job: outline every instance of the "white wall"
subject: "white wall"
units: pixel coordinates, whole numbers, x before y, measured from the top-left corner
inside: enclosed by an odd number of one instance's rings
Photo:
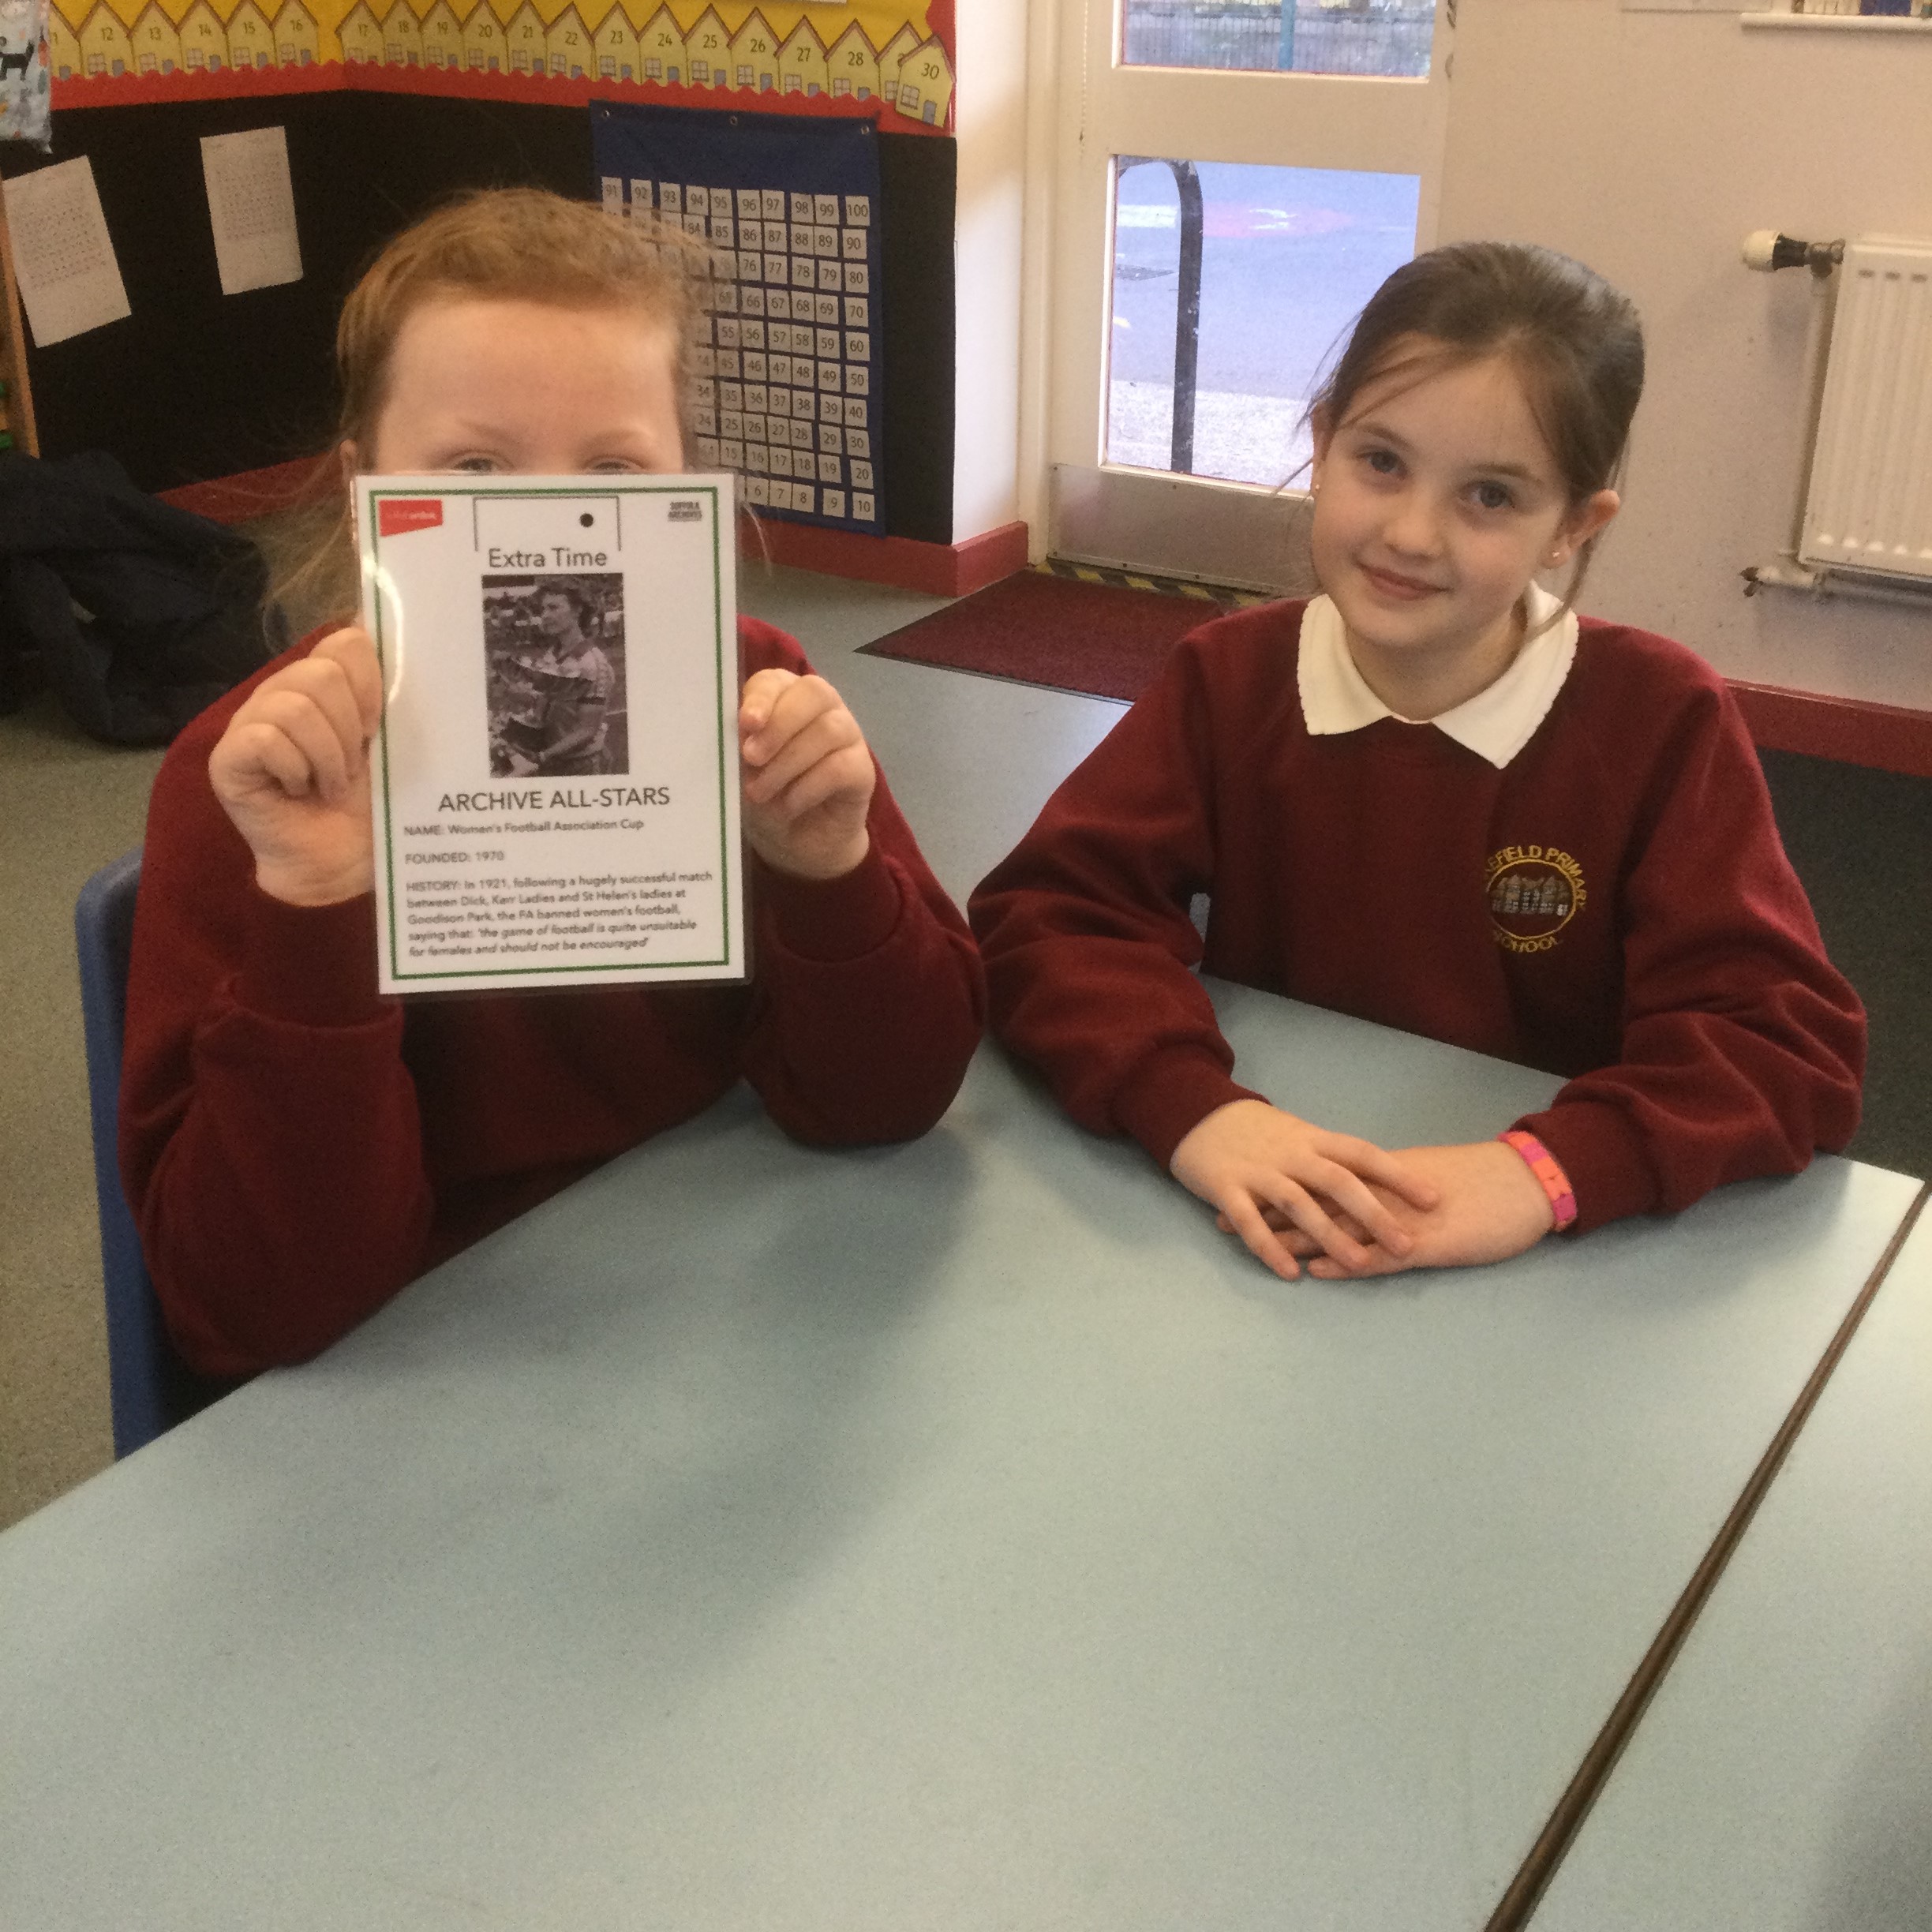
[[[1027,137],[1028,0],[963,0],[956,12],[957,68],[955,125],[958,174],[956,235],[956,372],[953,539],[958,542],[1014,521],[1020,516],[1018,488],[1023,224]]]
[[[1742,235],[1768,226],[1811,240],[1880,232],[1932,236],[1932,35],[1744,31],[1731,14],[1623,12],[1618,0],[1460,0],[1442,205],[1441,238],[1538,241],[1588,261],[1634,297],[1646,318],[1649,375],[1635,431],[1625,512],[1606,541],[1582,600],[1586,610],[1664,631],[1697,648],[1729,676],[1932,710],[1932,599],[1923,615],[1840,597],[1821,604],[1786,591],[1743,597],[1738,573],[1790,542],[1806,430],[1807,325],[1814,294],[1803,271],[1754,275],[1738,261]]]

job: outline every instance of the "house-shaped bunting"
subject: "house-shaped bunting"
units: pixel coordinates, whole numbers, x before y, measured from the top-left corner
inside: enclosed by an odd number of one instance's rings
[[[82,57],[77,35],[57,7],[50,10],[49,27],[49,52],[54,77],[65,80],[77,78],[82,73]]]
[[[320,31],[316,18],[301,0],[284,0],[272,19],[278,62],[283,67],[310,66],[320,58]]]
[[[836,98],[851,98],[863,101],[875,97],[880,92],[879,58],[859,23],[854,21],[837,37],[826,57],[829,92]]]
[[[180,22],[178,32],[185,71],[219,72],[226,69],[229,59],[226,28],[204,0],[195,0]]]
[[[638,37],[621,4],[612,3],[592,35],[592,51],[597,77],[606,80],[635,81],[638,77]]]
[[[902,26],[878,55],[880,95],[889,106],[897,103],[900,66],[904,58],[914,52],[920,43],[918,36],[909,24]]]
[[[90,78],[122,76],[135,70],[132,42],[127,28],[103,1],[100,0],[79,29],[82,72]]]
[[[421,66],[423,53],[420,20],[406,0],[393,0],[384,20],[384,50],[386,63],[393,66]]]
[[[574,5],[568,6],[549,26],[546,39],[549,72],[554,77],[578,79],[593,77],[594,71],[591,33]]]
[[[502,72],[507,68],[503,25],[492,9],[490,0],[477,0],[464,21],[463,35],[465,65],[471,70],[483,72]]]
[[[940,42],[935,38],[923,43],[906,56],[900,66],[896,105],[899,114],[930,125],[945,126],[955,81],[950,62]]]
[[[676,86],[684,84],[688,73],[684,36],[667,6],[661,6],[638,34],[639,77],[644,81]]]
[[[925,6],[894,0],[55,0],[48,24],[52,71],[58,79],[252,72],[313,66],[320,61],[494,72],[784,96],[790,102],[831,96],[856,107],[881,99],[930,129],[949,126],[956,80],[948,50],[927,28]],[[951,19],[951,7],[933,7],[938,25]],[[892,37],[882,52],[873,39],[890,28]]]
[[[357,3],[337,28],[345,62],[354,64],[381,65],[384,56],[384,31],[365,0],[358,0]]]
[[[230,66],[241,70],[273,68],[276,64],[273,35],[268,21],[253,0],[242,0],[227,21]]]
[[[809,20],[803,17],[779,51],[781,92],[786,94],[820,95],[828,92],[827,62],[823,44]]]
[[[716,10],[708,7],[685,36],[687,84],[695,87],[724,88],[731,85],[729,38]]]
[[[151,0],[129,30],[137,73],[146,74],[170,75],[181,70],[182,54],[178,32],[155,0]],[[59,17],[57,11],[52,16],[53,21],[58,24]],[[54,69],[58,72],[58,56]]]
[[[730,53],[732,84],[739,89],[759,92],[776,92],[778,84],[778,46],[777,36],[755,7],[732,41]]]
[[[463,36],[462,24],[449,0],[434,0],[421,21],[422,58],[425,67],[441,70],[459,69],[463,66]]]
[[[545,70],[547,62],[546,31],[530,0],[524,0],[504,28],[507,56],[507,70],[512,73],[541,75]]]

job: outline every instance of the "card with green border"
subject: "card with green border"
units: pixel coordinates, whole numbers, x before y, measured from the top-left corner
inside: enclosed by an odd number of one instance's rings
[[[360,476],[355,490],[364,621],[375,642],[385,691],[382,721],[372,751],[380,989],[388,993],[744,979],[747,968],[736,714],[739,678],[735,594],[732,479],[729,475],[516,477]]]

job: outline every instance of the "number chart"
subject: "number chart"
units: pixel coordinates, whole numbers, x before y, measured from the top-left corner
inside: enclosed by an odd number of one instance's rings
[[[877,145],[871,124],[600,103],[592,107],[593,154],[605,206],[615,219],[653,217],[706,244],[711,264],[703,342],[697,350],[695,465],[739,474],[743,500],[763,514],[882,535],[879,279],[882,247]]]

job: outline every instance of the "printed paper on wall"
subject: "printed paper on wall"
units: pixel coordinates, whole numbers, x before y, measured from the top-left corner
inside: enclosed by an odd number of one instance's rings
[[[302,275],[285,128],[272,126],[200,138],[202,159],[221,286],[226,295],[298,281]]]
[[[130,309],[89,161],[83,156],[4,182],[7,221],[19,289],[34,343],[43,348],[129,316]]]

